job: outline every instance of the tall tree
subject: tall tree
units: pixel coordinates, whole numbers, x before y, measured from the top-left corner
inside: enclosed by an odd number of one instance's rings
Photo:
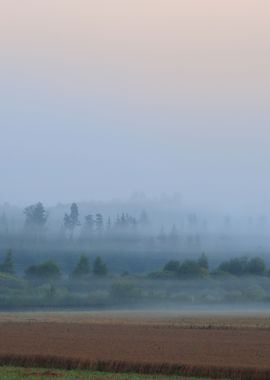
[[[99,235],[102,234],[104,226],[103,225],[103,218],[102,214],[98,213],[96,215],[95,225],[96,223],[96,230]]]
[[[209,266],[208,259],[205,253],[202,253],[198,260],[198,263],[200,267],[208,271],[209,270]]]
[[[72,276],[76,278],[82,277],[88,275],[90,272],[90,266],[88,258],[84,255],[81,255],[81,256],[77,264],[72,273]]]
[[[111,219],[112,218],[108,217],[106,227],[106,233],[109,234],[111,233],[112,227]]]
[[[107,266],[106,265],[101,258],[101,257],[98,256],[95,260],[93,266],[93,273],[98,276],[105,276],[108,272]]]
[[[167,238],[168,238],[166,234],[163,226],[162,226],[158,235],[157,238],[160,244],[165,244],[167,240]]]
[[[26,230],[30,235],[35,236],[36,240],[40,238],[44,230],[48,217],[48,213],[41,202],[36,203],[38,204],[34,204],[29,206],[24,209],[25,219],[25,226]]]
[[[85,216],[84,224],[82,230],[82,237],[83,239],[87,239],[92,236],[94,232],[94,228],[95,222],[93,217],[90,213],[89,215]]]
[[[28,226],[32,227],[33,226],[44,227],[46,223],[48,216],[48,214],[45,209],[42,203],[38,202],[39,203],[35,204],[29,206],[24,209],[25,219],[25,225]]]
[[[79,218],[79,209],[77,204],[73,202],[70,208],[70,213],[68,214],[66,213],[64,217],[64,225],[65,229],[69,232],[71,241],[73,239],[75,228],[80,225]]]
[[[0,266],[0,272],[6,273],[9,274],[13,274],[15,273],[14,266],[14,262],[12,252],[11,250],[8,250],[4,258],[3,262]]]
[[[173,225],[171,231],[169,235],[169,242],[173,245],[177,245],[179,238],[178,230],[177,229],[175,225]]]

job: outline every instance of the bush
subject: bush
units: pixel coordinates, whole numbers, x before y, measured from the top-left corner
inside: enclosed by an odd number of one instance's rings
[[[263,288],[258,285],[254,285],[249,287],[244,291],[243,292],[243,296],[249,301],[262,301],[266,299],[267,294]]]
[[[157,271],[155,272],[150,272],[147,277],[151,279],[171,279],[175,277],[175,273],[174,272],[166,271]]]
[[[259,257],[251,258],[248,264],[248,271],[250,274],[257,275],[262,275],[266,273],[267,269],[264,260]]]
[[[33,265],[26,269],[25,273],[26,277],[30,279],[43,280],[57,280],[61,277],[61,273],[59,268],[55,263],[51,261],[46,262],[39,265]]]
[[[207,256],[203,253],[198,260],[198,261],[191,260],[187,260],[180,264],[180,262],[175,260],[172,260],[166,263],[163,269],[163,272],[165,272],[173,274],[177,274],[181,276],[199,276],[204,274],[208,274],[208,266],[209,268]]]
[[[224,272],[229,273],[235,275],[242,275],[246,274],[259,275],[263,275],[267,273],[267,269],[265,263],[261,258],[257,257],[249,259],[245,257],[241,257],[243,258],[233,258],[228,261],[223,262],[219,267],[218,270]]]
[[[180,266],[178,273],[181,276],[191,277],[192,276],[199,276],[203,274],[204,272],[203,270],[198,263],[198,262],[191,260],[185,260]]]
[[[141,289],[135,287],[132,283],[126,282],[118,282],[113,284],[112,283],[111,292],[111,296],[119,300],[132,300],[140,298],[142,296],[142,292]]]
[[[0,274],[0,287],[17,288],[21,289],[24,285],[24,281],[21,279],[15,276],[9,274],[1,273]]]
[[[248,273],[248,259],[245,257],[241,257],[243,258],[235,258],[231,259],[228,261],[224,262],[220,265],[218,269],[221,271],[229,273],[235,275],[242,275]]]
[[[163,271],[167,272],[171,272],[176,273],[179,271],[180,265],[179,261],[176,261],[172,260],[168,262],[164,265]]]

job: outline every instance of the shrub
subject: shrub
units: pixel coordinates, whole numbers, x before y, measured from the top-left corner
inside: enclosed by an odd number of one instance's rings
[[[24,285],[24,281],[21,279],[15,276],[8,274],[4,273],[0,273],[0,287],[17,288],[21,289]]]
[[[186,260],[180,265],[178,273],[181,276],[191,277],[192,276],[199,276],[203,274],[203,270],[198,263],[198,262],[191,260]]]
[[[151,272],[148,274],[148,278],[153,279],[171,279],[175,277],[175,273],[174,272],[166,271],[158,271],[154,272]]]
[[[267,270],[266,265],[264,261],[264,260],[259,257],[251,258],[248,264],[248,272],[251,274],[257,275],[261,275],[265,274]]]
[[[260,258],[258,257],[253,258],[249,259],[245,257],[241,257],[243,258],[233,258],[228,261],[223,262],[219,267],[218,270],[224,272],[229,273],[235,275],[245,275],[243,274],[261,275],[266,274],[267,270],[265,262]]]
[[[248,272],[248,259],[245,257],[241,257],[243,258],[233,258],[228,261],[224,262],[220,265],[218,269],[221,271],[229,273],[236,275],[240,275],[245,274]]]
[[[59,267],[53,262],[52,261],[48,261],[38,265],[33,265],[26,269],[25,273],[27,278],[31,279],[50,280],[56,280],[60,278],[61,274]]]
[[[179,261],[176,261],[172,260],[168,262],[164,265],[163,271],[167,272],[171,272],[176,273],[179,271],[180,265]]]
[[[140,298],[142,294],[141,289],[140,289],[136,287],[131,283],[127,282],[119,282],[112,284],[111,291],[111,296],[114,298],[121,300],[132,300]]]

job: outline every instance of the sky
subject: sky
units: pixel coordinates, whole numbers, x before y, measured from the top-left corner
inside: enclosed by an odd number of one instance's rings
[[[60,202],[127,198],[136,191],[143,191],[149,198],[164,193],[180,193],[184,202],[213,209],[264,212],[270,212],[270,177],[269,172],[270,144],[270,27],[269,20],[270,4],[268,0],[86,0],[0,0],[0,201],[23,205],[41,200],[50,205]]]

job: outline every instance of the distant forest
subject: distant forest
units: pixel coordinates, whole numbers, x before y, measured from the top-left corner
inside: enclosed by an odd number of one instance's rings
[[[95,203],[73,203],[69,205],[58,204],[54,207],[46,208],[42,202],[29,205],[23,209],[5,204],[0,207],[0,260],[3,260],[6,252],[11,249],[16,260],[17,273],[23,273],[26,266],[33,265],[50,260],[56,260],[65,272],[70,272],[81,254],[94,258],[100,256],[105,259],[111,271],[119,273],[126,271],[133,273],[150,272],[164,265],[170,259],[179,261],[196,258],[204,251],[209,258],[211,268],[217,267],[221,261],[237,256],[262,257],[268,266],[269,262],[270,243],[267,217],[263,215],[239,217],[228,214],[224,215],[215,215],[204,213],[200,210],[192,211],[180,205],[178,199],[167,199],[156,201],[146,201]]]
[[[41,244],[47,240],[53,239],[62,241],[73,242],[77,241],[84,242],[93,240],[97,241],[108,240],[133,240],[150,234],[150,221],[146,210],[142,210],[138,218],[125,212],[116,215],[115,217],[109,216],[106,219],[102,213],[88,214],[83,217],[80,216],[79,206],[75,203],[71,204],[69,212],[64,213],[63,218],[58,221],[58,228],[54,229],[53,233],[48,228],[50,214],[45,208],[43,204],[40,202],[29,206],[23,210],[24,220],[20,229],[14,229],[5,213],[2,214],[0,222],[0,236],[2,240],[7,239],[11,236],[22,236],[24,241],[39,243]],[[171,243],[176,244],[179,237],[178,231],[175,225],[172,225],[170,230],[166,233],[163,226],[160,230],[154,237],[161,243]],[[190,242],[196,243],[199,239],[198,235],[194,234],[189,236]],[[196,224],[196,215],[191,215],[189,220],[190,224]]]
[[[105,261],[99,256],[92,261],[85,255],[81,255],[69,273],[65,272],[55,261],[51,260],[28,266],[20,276],[16,271],[15,261],[12,253],[9,249],[0,265],[0,310],[44,308],[91,308],[96,309],[135,306],[146,308],[159,307],[181,307],[187,305],[220,305],[248,305],[261,303],[265,307],[269,307],[270,301],[270,271],[261,257],[245,258],[247,257],[234,258],[223,262],[216,268],[210,270],[207,256],[203,254],[196,260],[189,259],[182,261],[170,260],[161,268],[154,272],[142,274],[132,274],[126,271],[119,274],[111,273]]]
[[[172,199],[164,202],[124,203],[93,204],[79,204],[74,202],[70,205],[59,205],[46,209],[42,202],[30,205],[23,209],[5,204],[0,206],[0,243],[16,236],[37,243],[41,243],[47,240],[60,240],[69,242],[94,240],[98,241],[105,240],[138,239],[146,236],[155,239],[155,243],[176,245],[180,243],[186,247],[203,245],[205,236],[217,236],[220,240],[223,239],[223,244],[231,238],[238,236],[258,236],[265,239],[270,233],[267,215],[247,215],[243,217],[232,216],[228,213],[224,215],[216,215],[199,211],[191,211],[174,203]],[[258,244],[263,247],[264,241],[259,240]]]
[[[102,308],[132,305],[153,306],[166,305],[174,307],[179,305],[210,304],[218,305],[257,302],[270,304],[270,267],[269,256],[270,248],[267,218],[261,216],[251,219],[239,219],[227,215],[219,218],[178,207],[176,201],[163,203],[105,204],[80,204],[60,205],[48,209],[40,202],[28,206],[22,209],[7,205],[0,207],[0,309],[4,310],[25,308],[56,307]]]

